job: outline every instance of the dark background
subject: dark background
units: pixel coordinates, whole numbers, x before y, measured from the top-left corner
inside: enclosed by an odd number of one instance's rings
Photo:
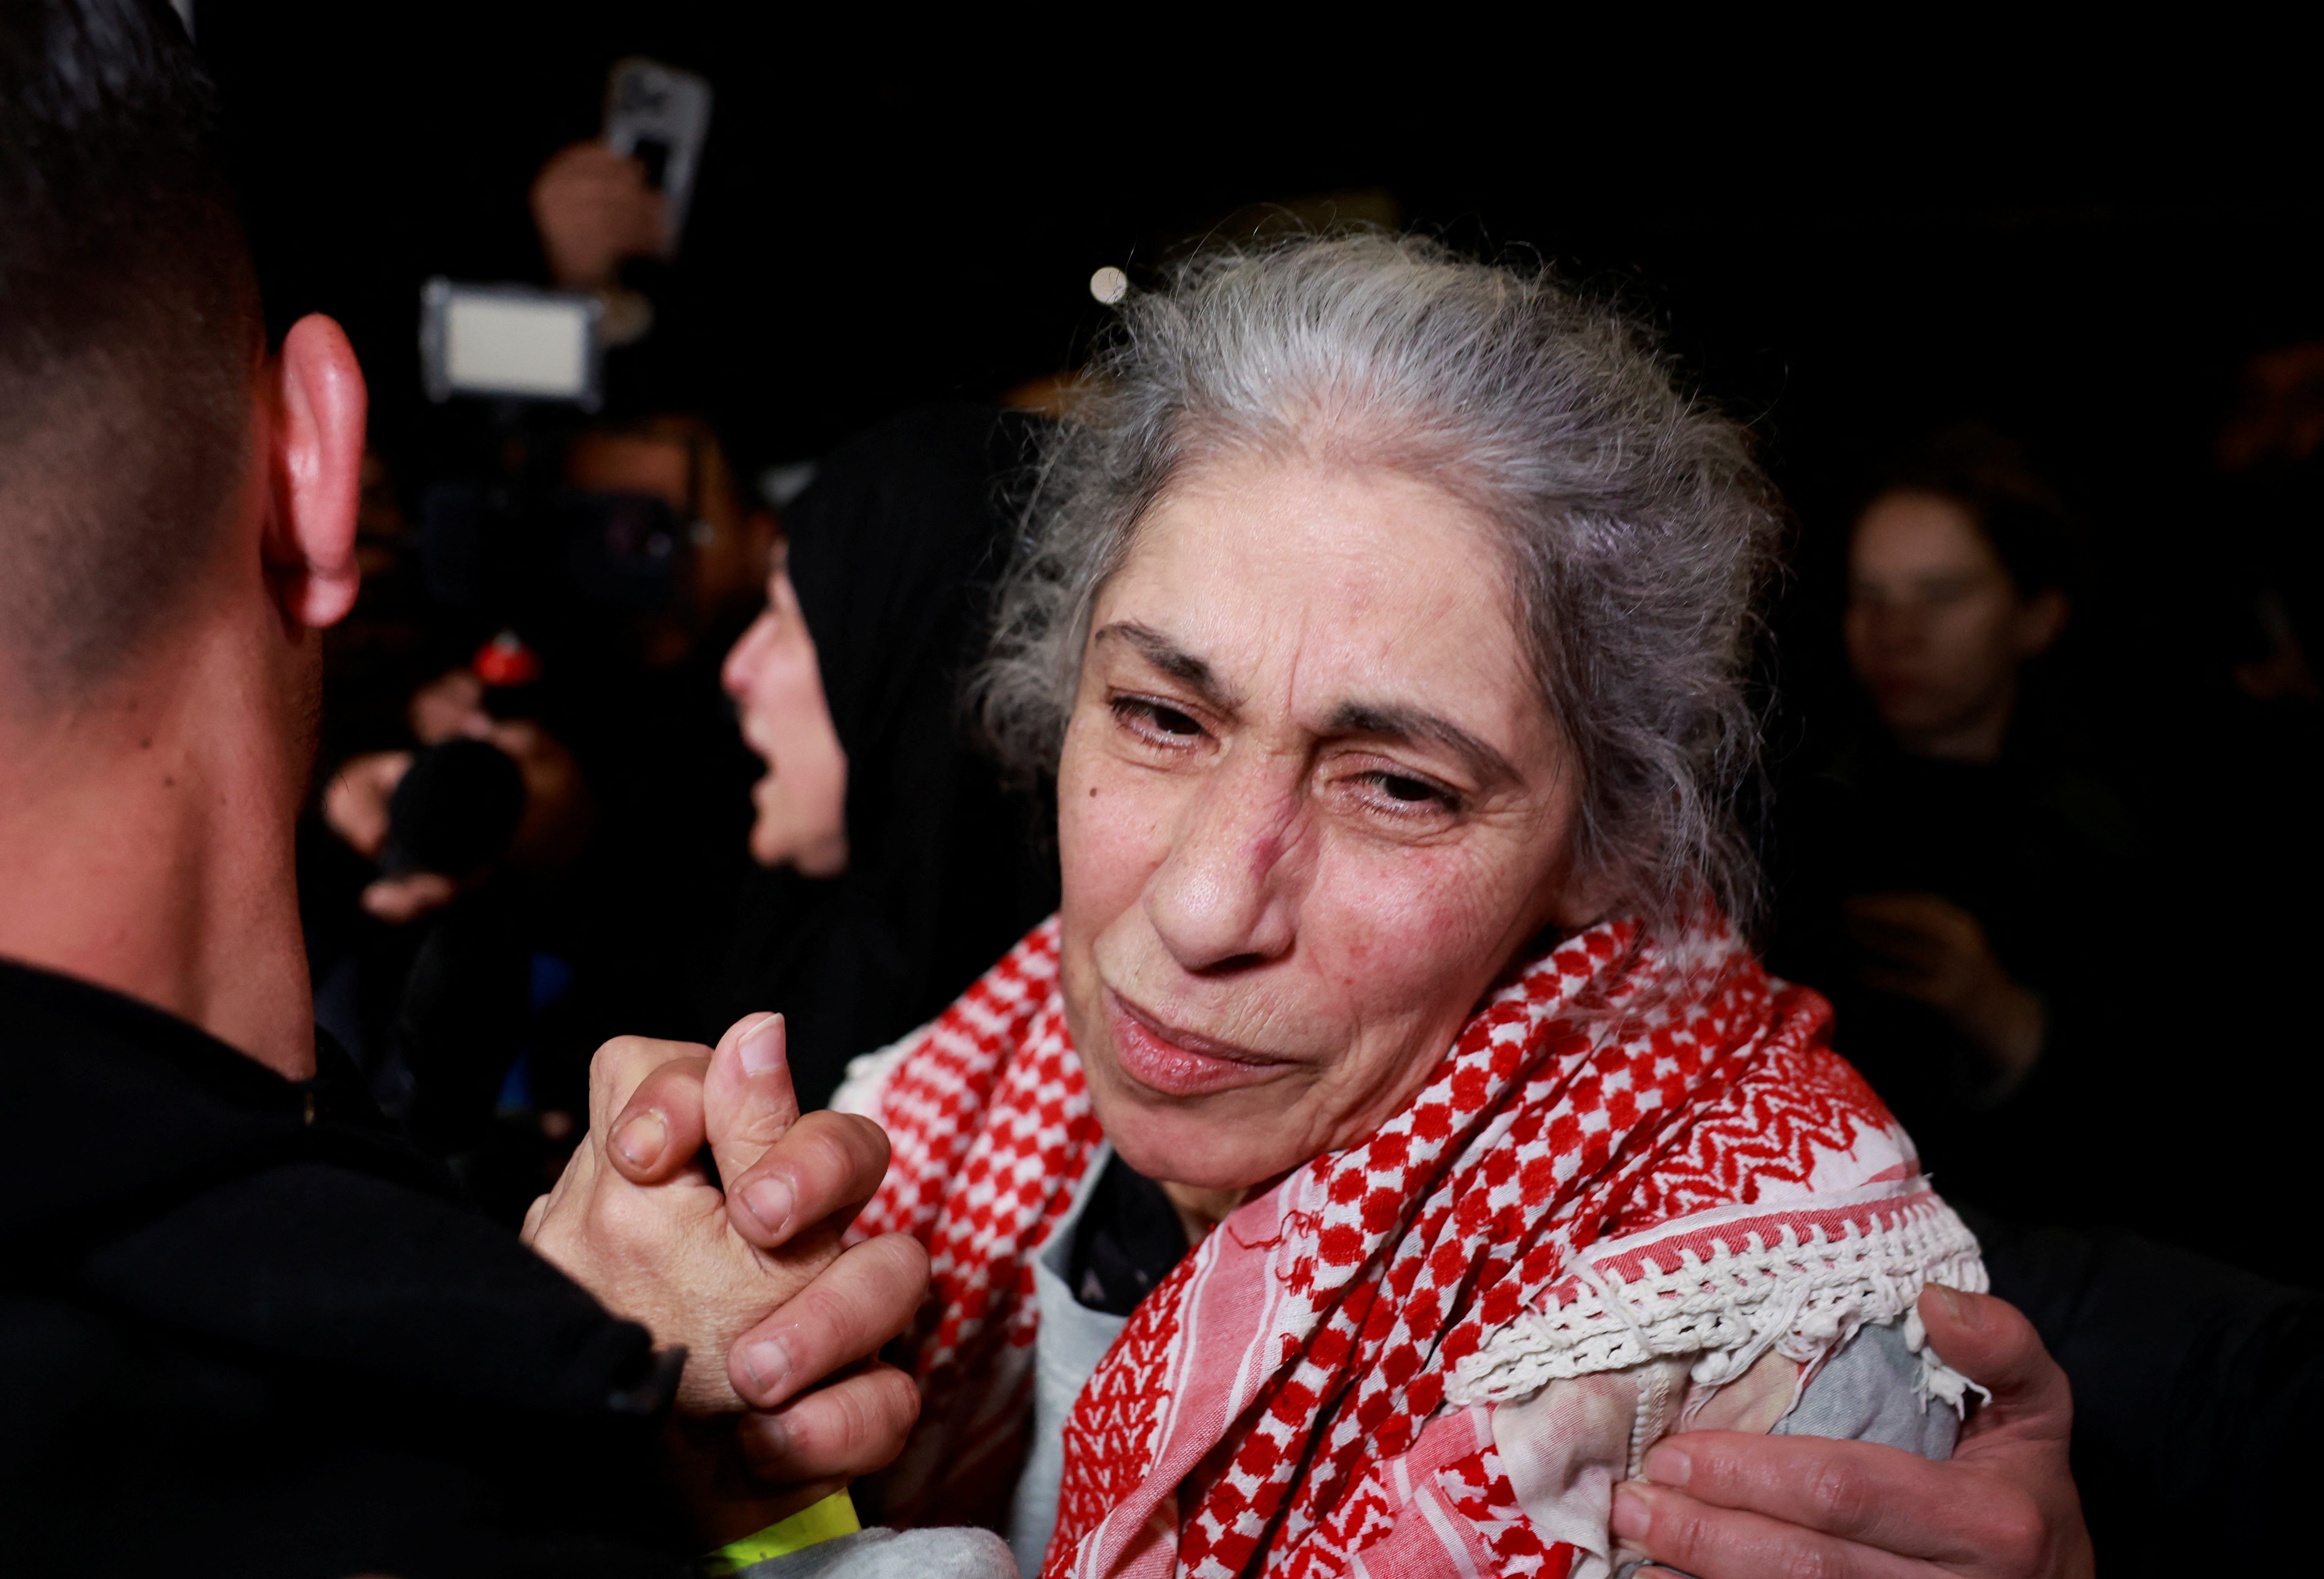
[[[1751,418],[1807,535],[1780,625],[1796,626],[1784,683],[1810,697],[1831,679],[1832,536],[1868,464],[1937,422],[1979,415],[2031,445],[2089,525],[2098,580],[2083,621],[2085,662],[2140,665],[2175,638],[2189,575],[2207,576],[2209,448],[2248,353],[2319,335],[2312,57],[2295,36],[2230,30],[2049,37],[1963,14],[1885,37],[1728,26],[1510,33],[1462,16],[1394,36],[1194,35],[1162,14],[1086,14],[1009,37],[874,17],[855,37],[791,7],[436,3],[363,9],[199,0],[197,33],[221,81],[272,318],[324,309],[346,322],[374,379],[376,440],[393,460],[418,420],[415,292],[422,277],[541,278],[524,194],[549,153],[598,129],[606,65],[641,52],[709,76],[718,96],[684,255],[665,295],[661,354],[681,361],[685,402],[717,416],[745,467],[813,456],[888,412],[927,399],[982,398],[1073,363],[1106,319],[1085,283],[1102,263],[1139,272],[1243,207],[1351,191],[1472,249],[1538,253],[1586,288],[1619,298],[1662,331],[1709,396]]]

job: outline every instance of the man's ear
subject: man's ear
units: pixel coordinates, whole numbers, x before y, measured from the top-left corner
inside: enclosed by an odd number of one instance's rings
[[[355,603],[360,578],[355,550],[368,392],[354,351],[340,326],[327,317],[310,314],[295,323],[266,368],[272,417],[266,458],[271,507],[261,549],[285,618],[298,625],[318,630],[344,618]]]

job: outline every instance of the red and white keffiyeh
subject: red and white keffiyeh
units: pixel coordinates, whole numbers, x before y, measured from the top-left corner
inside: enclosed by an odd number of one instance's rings
[[[1692,940],[1683,959],[1619,920],[1568,938],[1488,997],[1411,1105],[1360,1145],[1314,1159],[1236,1211],[1140,1305],[1090,1380],[1066,1425],[1065,1478],[1045,1575],[1513,1574],[1563,1579],[1580,1548],[1536,1526],[1494,1438],[1493,1410],[1555,1381],[1679,1356],[1700,1387],[1738,1376],[1769,1351],[1812,1365],[1865,1323],[1896,1321],[1929,1280],[1981,1288],[1974,1243],[1920,1177],[1911,1145],[1863,1081],[1826,1046],[1830,1010],[1813,993],[1775,982],[1723,933]],[[1039,928],[883,1068],[863,1103],[894,1142],[892,1167],[859,1231],[910,1231],[931,1251],[932,1297],[916,1337],[923,1426],[890,1478],[890,1516],[921,1523],[987,1518],[1019,1460],[1037,1323],[1032,1259],[1098,1157],[1102,1137],[1062,1013],[1055,919]],[[1960,1381],[1926,1357],[1935,1391],[1957,1399]]]

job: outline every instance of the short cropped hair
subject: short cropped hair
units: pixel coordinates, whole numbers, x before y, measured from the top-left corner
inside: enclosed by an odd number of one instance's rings
[[[1670,364],[1636,325],[1563,288],[1544,269],[1474,262],[1427,239],[1360,233],[1220,250],[1194,257],[1154,291],[1132,294],[1089,370],[1087,394],[1056,431],[1040,465],[1018,552],[1000,590],[994,640],[975,690],[984,732],[1020,770],[1055,771],[1098,593],[1125,560],[1142,519],[1184,476],[1227,454],[1293,452],[1390,468],[1444,487],[1499,524],[1514,577],[1516,617],[1545,706],[1580,760],[1584,783],[1578,866],[1623,910],[1682,930],[1706,899],[1747,923],[1757,901],[1757,865],[1733,811],[1734,790],[1757,767],[1760,731],[1747,689],[1758,594],[1774,564],[1779,512],[1740,427],[1683,390]]]
[[[217,548],[227,504],[244,475],[251,369],[264,336],[249,254],[216,150],[214,95],[175,16],[157,0],[10,0],[0,7],[0,664],[10,678],[9,707],[37,710],[84,691],[122,668],[170,623]]]

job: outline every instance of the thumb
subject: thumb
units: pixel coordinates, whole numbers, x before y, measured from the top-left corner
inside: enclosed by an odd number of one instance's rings
[[[761,1013],[748,1016],[730,1027],[713,1054],[704,1085],[706,1135],[723,1182],[738,1181],[797,1121],[800,1112],[788,1065],[786,1027],[782,1015]]]
[[[1990,1400],[1978,1408],[1964,1432],[1963,1444],[1998,1430],[2063,1438],[2070,1431],[2072,1413],[2070,1390],[2066,1375],[2044,1347],[2031,1322],[2013,1306],[1999,1298],[1932,1285],[1925,1288],[1916,1307],[1933,1351],[1946,1363],[1990,1391]]]

